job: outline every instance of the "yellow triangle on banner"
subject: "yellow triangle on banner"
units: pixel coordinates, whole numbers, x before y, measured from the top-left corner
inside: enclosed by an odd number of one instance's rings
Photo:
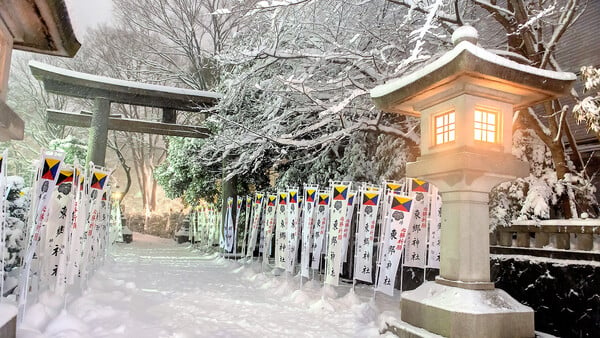
[[[394,190],[398,189],[402,186],[400,184],[394,183],[388,183],[386,184],[389,189]]]
[[[60,163],[60,159],[58,159],[46,158],[45,160],[49,167],[51,168],[55,166],[56,164]]]
[[[364,192],[365,196],[369,199],[371,199],[379,195],[379,193],[377,192]]]
[[[413,179],[413,181],[419,185],[422,185],[427,182],[422,180],[417,179]]]

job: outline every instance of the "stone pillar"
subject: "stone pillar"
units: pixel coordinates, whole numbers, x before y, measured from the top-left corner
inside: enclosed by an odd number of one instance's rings
[[[550,238],[548,233],[539,231],[535,235],[535,247],[538,248],[542,248],[547,245],[549,244],[549,238]]]
[[[441,235],[441,249],[440,276],[448,280],[468,282],[490,282],[489,245],[489,218],[488,193],[463,191],[442,192],[443,207],[442,211],[443,229]]]
[[[577,250],[591,251],[593,248],[593,235],[591,234],[577,234]]]
[[[110,106],[111,102],[105,98],[96,98],[94,103],[95,107],[89,131],[89,134],[86,163],[92,161],[95,165],[104,166],[105,164],[105,157],[107,144],[108,130],[108,126],[110,111]]]

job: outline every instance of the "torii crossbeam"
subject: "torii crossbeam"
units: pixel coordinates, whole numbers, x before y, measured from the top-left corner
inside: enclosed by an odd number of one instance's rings
[[[34,61],[30,61],[29,66],[35,78],[43,82],[46,91],[55,94],[95,100],[95,108],[93,114],[77,114],[48,109],[47,114],[47,119],[49,123],[81,127],[90,127],[90,133],[88,143],[88,156],[87,160],[99,165],[104,165],[108,130],[116,130],[188,137],[205,138],[209,135],[208,129],[202,127],[176,124],[176,111],[182,111],[199,112],[215,105],[222,95],[217,93],[141,83],[78,72],[49,65]],[[150,107],[163,108],[162,122],[136,120],[110,117],[110,106],[111,102]]]

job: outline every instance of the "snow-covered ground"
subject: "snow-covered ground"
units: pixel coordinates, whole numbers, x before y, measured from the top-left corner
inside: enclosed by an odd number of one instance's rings
[[[379,336],[387,321],[393,323],[399,318],[399,294],[393,298],[379,293],[373,301],[373,287],[359,284],[353,294],[350,285],[323,288],[322,282],[304,280],[302,289],[298,277],[276,276],[269,271],[262,271],[259,263],[243,263],[225,259],[215,254],[208,255],[192,249],[188,244],[177,244],[173,241],[135,233],[132,244],[117,244],[106,264],[97,271],[83,294],[68,301],[65,310],[62,300],[50,294],[41,295],[39,303],[30,306],[18,333],[18,337],[257,337],[362,337]]]

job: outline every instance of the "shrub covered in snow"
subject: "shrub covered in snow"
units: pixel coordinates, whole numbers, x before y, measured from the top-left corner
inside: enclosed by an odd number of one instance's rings
[[[521,129],[514,133],[513,154],[523,160],[529,162],[531,168],[529,176],[512,181],[503,183],[494,188],[490,196],[490,209],[491,231],[498,226],[509,226],[513,220],[562,218],[560,213],[561,208],[560,204],[561,196],[566,195],[573,201],[577,201],[579,210],[593,211],[588,207],[596,204],[595,195],[595,188],[588,178],[580,173],[573,174],[567,173],[563,179],[558,180],[554,169],[552,165],[551,156],[548,149],[531,130]],[[572,213],[577,215],[578,211]]]
[[[7,186],[9,190],[7,201],[7,224],[5,237],[6,243],[6,247],[3,252],[5,260],[5,270],[9,271],[18,266],[19,266],[26,244],[25,240],[26,232],[26,219],[29,208],[30,201],[28,200],[23,178],[18,176],[9,176],[7,179]]]

